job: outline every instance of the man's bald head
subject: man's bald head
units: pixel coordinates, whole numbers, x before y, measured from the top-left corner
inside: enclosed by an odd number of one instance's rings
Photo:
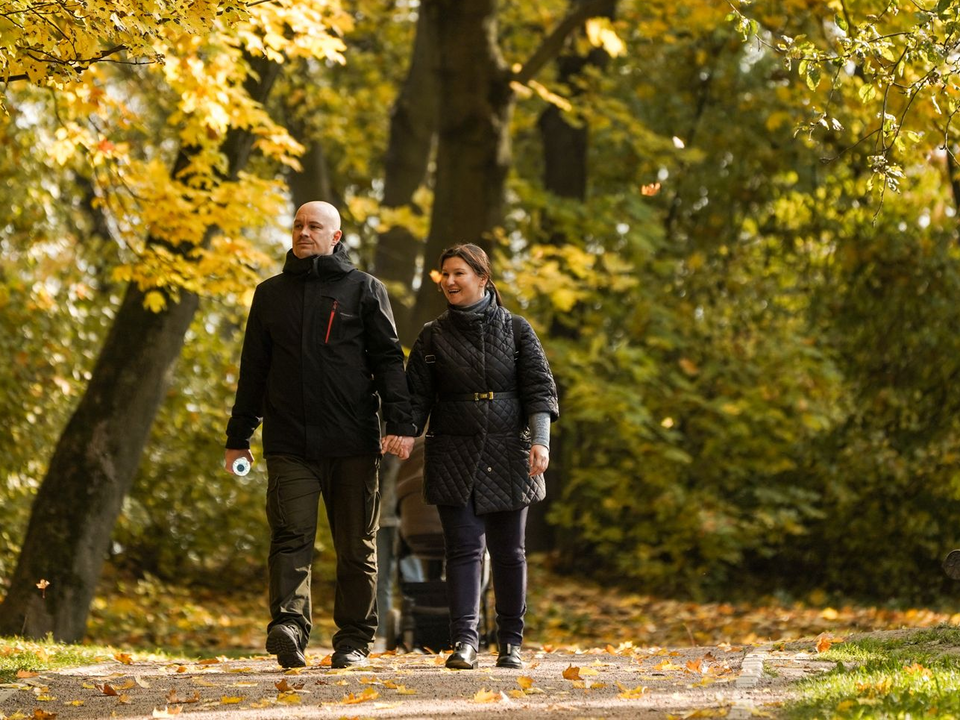
[[[334,206],[324,201],[313,201],[303,204],[298,210],[295,217],[292,235],[293,252],[300,259],[316,255],[327,255],[332,254],[336,245],[342,236],[340,214]]]

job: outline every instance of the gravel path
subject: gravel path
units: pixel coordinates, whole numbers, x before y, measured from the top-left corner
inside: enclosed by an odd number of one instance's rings
[[[415,654],[373,656],[366,667],[335,671],[329,667],[329,656],[313,654],[308,667],[284,673],[270,656],[256,656],[245,659],[178,663],[129,661],[126,657],[100,665],[46,673],[0,686],[0,718],[60,719],[141,718],[184,716],[207,719],[342,718],[486,718],[512,714],[525,718],[666,718],[775,716],[798,678],[833,667],[802,652],[776,652],[764,647],[635,648],[631,646],[583,651],[526,649],[524,670],[497,669],[493,654],[483,653],[478,671],[452,671],[443,667],[443,656]]]

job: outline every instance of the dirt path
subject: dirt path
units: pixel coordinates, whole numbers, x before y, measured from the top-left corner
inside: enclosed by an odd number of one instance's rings
[[[309,655],[310,665],[297,672],[283,672],[271,657],[257,656],[242,660],[194,662],[131,662],[125,657],[103,664],[21,678],[15,683],[0,686],[0,718],[75,719],[172,717],[179,714],[208,719],[313,718],[485,718],[513,714],[526,718],[666,718],[775,716],[798,678],[833,667],[801,652],[774,652],[765,647],[718,647],[705,648],[609,648],[580,652],[544,649],[524,651],[524,670],[496,669],[494,655],[483,653],[479,671],[445,670],[442,655],[375,655],[363,669],[331,670],[328,656]]]

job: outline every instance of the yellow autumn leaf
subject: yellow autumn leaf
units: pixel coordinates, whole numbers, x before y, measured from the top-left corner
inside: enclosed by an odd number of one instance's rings
[[[473,702],[480,703],[487,703],[499,701],[501,697],[500,693],[487,690],[484,687],[473,696]]]
[[[528,689],[533,686],[534,681],[531,677],[527,676],[517,676],[517,684],[524,690]]]
[[[295,692],[286,692],[282,693],[279,693],[277,697],[277,701],[281,703],[288,704],[298,704],[302,701],[300,695]]]
[[[580,679],[580,667],[569,665],[562,673],[563,678],[571,681]]]
[[[219,703],[226,705],[234,704],[238,704],[242,702],[244,698],[241,696],[222,696]]]
[[[133,660],[130,654],[126,653],[117,653],[112,657],[119,662],[125,664],[132,664]],[[145,301],[146,304],[146,298]]]
[[[355,704],[372,701],[379,697],[379,692],[372,687],[368,687],[359,694],[350,693],[341,701],[345,704]]]
[[[640,699],[647,691],[647,686],[637,686],[631,689],[630,688],[626,688],[619,683],[616,685],[623,691],[618,694],[618,698],[623,699]]]
[[[155,718],[165,718],[180,715],[182,711],[182,706],[177,706],[173,707],[165,706],[162,710],[158,708],[154,708],[152,715]]]

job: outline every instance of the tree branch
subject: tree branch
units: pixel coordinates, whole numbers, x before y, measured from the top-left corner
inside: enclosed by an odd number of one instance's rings
[[[540,46],[527,61],[513,79],[518,82],[525,83],[531,80],[542,68],[559,54],[567,37],[587,20],[593,17],[612,14],[616,5],[616,0],[587,0],[564,18],[545,39]]]

